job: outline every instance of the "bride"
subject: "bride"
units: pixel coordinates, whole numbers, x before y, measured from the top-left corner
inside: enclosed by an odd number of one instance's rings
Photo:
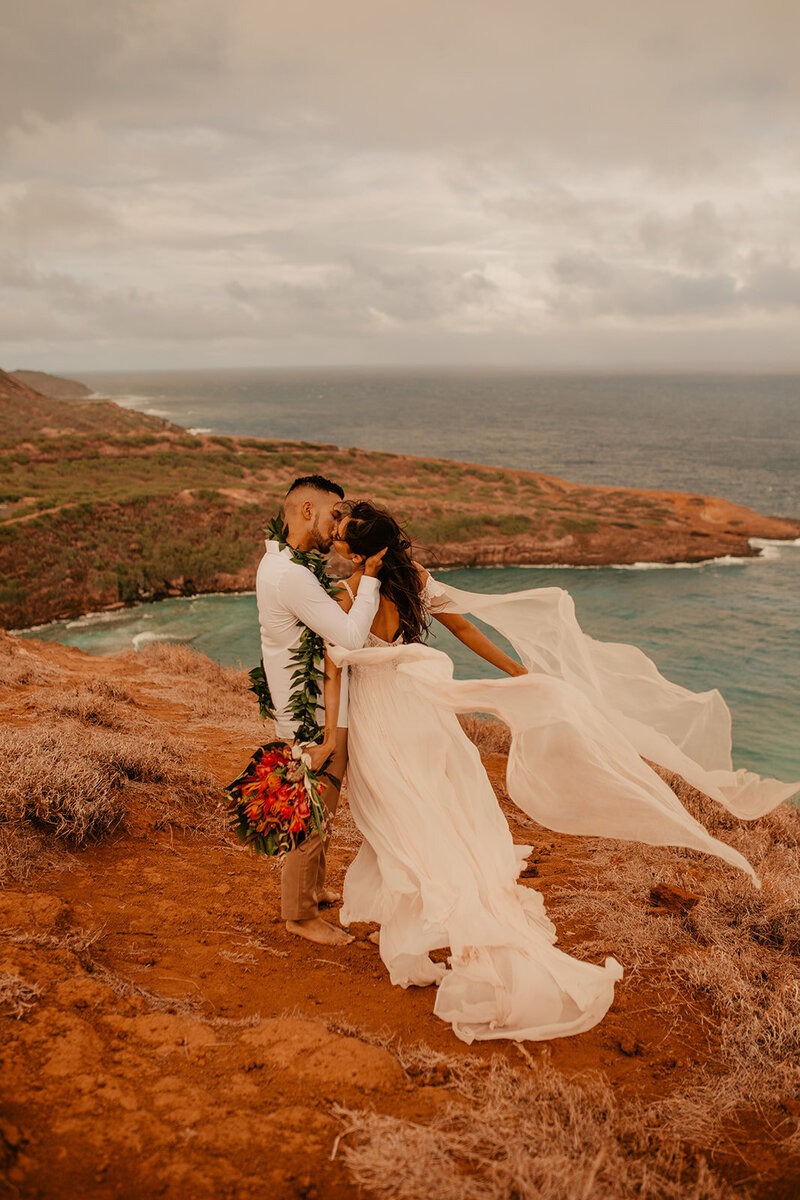
[[[394,985],[438,985],[434,1010],[463,1039],[546,1039],[582,1032],[597,1023],[609,1008],[622,967],[611,957],[601,966],[577,960],[553,946],[557,936],[538,892],[516,881],[531,847],[515,846],[476,749],[458,723],[457,711],[493,712],[512,728],[506,787],[513,802],[541,824],[558,831],[684,846],[712,853],[755,876],[747,860],[696,822],[642,756],[671,768],[741,816],[756,817],[793,793],[797,787],[731,770],[729,713],[717,692],[695,695],[662,678],[650,660],[634,647],[595,642],[580,631],[568,594],[555,587],[492,597],[462,592],[436,581],[411,558],[410,542],[392,516],[364,500],[343,505],[333,544],[357,569],[341,587],[339,603],[349,610],[364,559],[385,545],[380,604],[366,646],[360,650],[327,647],[325,741],[313,750],[314,766],[322,762],[334,744],[344,665],[348,669],[349,805],[364,840],[345,877],[341,922],[378,922],[380,952]],[[446,626],[470,649],[508,674],[509,679],[455,681],[450,658],[422,644],[431,616]],[[468,610],[507,636],[525,665],[509,657],[462,615]],[[449,948],[448,966],[430,959],[431,950]]]

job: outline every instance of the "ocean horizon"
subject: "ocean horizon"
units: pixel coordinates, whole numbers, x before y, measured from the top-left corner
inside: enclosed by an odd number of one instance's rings
[[[770,515],[800,517],[800,373],[682,372],[541,372],[518,369],[364,368],[206,369],[198,371],[86,372],[80,378],[98,393],[199,432],[316,442],[538,471],[576,482],[609,486],[685,491],[720,496]]]

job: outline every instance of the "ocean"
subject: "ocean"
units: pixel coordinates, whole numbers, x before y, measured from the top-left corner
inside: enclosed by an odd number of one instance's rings
[[[580,482],[642,488],[664,488],[724,496],[771,515],[800,515],[800,375],[720,374],[545,374],[515,371],[459,371],[366,370],[232,371],[82,374],[82,381],[123,404],[161,415],[182,426],[216,433],[315,441],[546,472]]]
[[[800,376],[723,374],[545,374],[517,371],[363,370],[165,372],[81,375],[88,385],[128,406],[160,414],[181,425],[218,433],[306,440],[537,470],[585,483],[681,490],[719,495],[773,515],[800,516]],[[631,568],[508,568],[447,571],[442,577],[467,590],[503,592],[541,586],[562,586],[573,595],[580,623],[595,638],[639,644],[667,676],[698,691],[718,686],[733,710],[734,764],[786,779],[800,779],[800,719],[796,683],[800,667],[800,544],[768,544],[757,559],[725,560],[694,566],[642,566]],[[167,636],[186,641],[224,664],[251,666],[260,657],[253,595],[176,599],[57,623],[30,632],[99,653],[109,653]],[[493,671],[442,630],[433,642],[453,655],[459,677],[486,676]]]

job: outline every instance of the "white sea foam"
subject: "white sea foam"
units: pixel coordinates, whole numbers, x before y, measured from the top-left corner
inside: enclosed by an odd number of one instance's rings
[[[189,434],[196,435],[212,434],[215,430],[210,427],[189,427],[187,431]]]
[[[774,548],[800,547],[800,538],[794,539],[773,539],[749,538],[749,544],[754,547],[763,549]]]
[[[176,634],[162,634],[150,632],[143,632],[133,636],[132,643],[134,650],[139,651],[146,646],[155,643],[180,644],[187,644],[195,640],[197,634],[178,635]]]
[[[66,629],[79,629],[101,625],[118,623],[129,618],[130,609],[119,609],[111,611],[103,611],[84,614],[73,620],[68,621],[65,626]]]
[[[593,571],[606,569],[619,570],[693,569],[716,565],[740,565],[758,561],[760,556],[739,557],[727,555],[698,561],[674,562],[647,562],[595,564],[542,563],[538,564],[525,563],[521,564],[512,563],[482,564],[466,567],[432,568],[437,575],[450,571],[511,569],[530,570],[580,570]]]
[[[153,397],[141,395],[133,394],[113,395],[97,393],[91,398],[110,399],[122,407],[139,408],[152,402]]]
[[[491,570],[509,568],[525,570],[595,570],[602,569],[625,570],[653,570],[696,569],[712,566],[736,566],[750,564],[755,562],[774,561],[779,558],[781,549],[789,547],[800,547],[800,538],[792,540],[750,538],[747,543],[752,547],[761,551],[760,555],[748,556],[738,556],[726,555],[695,561],[662,562],[654,561],[639,561],[632,563],[586,564],[546,563],[540,564],[511,564],[507,563],[483,564],[467,567],[449,567],[436,570],[437,575],[448,571],[475,570]]]
[[[666,563],[662,562],[637,562],[630,564],[610,564],[611,568],[617,570],[632,570],[687,569],[701,568],[711,566],[735,566],[748,564],[754,561],[754,557],[734,556],[726,555],[699,561]]]

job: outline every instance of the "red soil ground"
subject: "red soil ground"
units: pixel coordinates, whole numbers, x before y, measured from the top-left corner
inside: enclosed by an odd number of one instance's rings
[[[522,1072],[544,1060],[571,1079],[599,1071],[618,1093],[648,1100],[686,1083],[714,1050],[705,1013],[666,981],[666,971],[628,971],[606,1020],[587,1034],[543,1045],[496,1042],[465,1047],[432,1012],[432,990],[392,988],[365,927],[355,927],[356,941],[345,949],[319,948],[288,935],[278,915],[278,870],[220,837],[192,834],[160,821],[155,811],[136,801],[133,788],[129,827],[104,842],[82,849],[22,883],[10,884],[0,898],[0,969],[41,985],[40,999],[19,1020],[3,1014],[1,1160],[5,1157],[8,1194],[29,1197],[315,1197],[337,1200],[364,1194],[349,1177],[337,1139],[342,1129],[334,1105],[392,1113],[425,1125],[454,1097],[446,1064],[408,1073],[398,1062],[397,1045],[421,1042],[450,1058],[505,1059]],[[146,716],[163,722],[194,748],[197,758],[222,783],[236,775],[253,748],[253,733],[196,720],[133,654],[100,660],[55,644],[25,644],[64,672],[61,683],[106,677],[125,684]],[[697,1147],[736,1188],[746,1180],[758,1197],[791,1197],[800,1192],[800,1166],[788,1164],[781,1143],[797,1119],[777,1105],[770,1115],[739,1112],[716,1149]],[[529,881],[547,896],[578,867],[590,867],[594,844],[523,827],[505,801],[515,841],[534,844]],[[340,886],[357,841],[345,803],[334,838],[328,881]],[[0,691],[0,721],[16,727],[29,721],[24,688]],[[579,943],[588,931],[558,922],[564,949]],[[496,754],[485,761],[501,799],[504,759]],[[677,919],[674,911],[653,905],[653,923]]]

